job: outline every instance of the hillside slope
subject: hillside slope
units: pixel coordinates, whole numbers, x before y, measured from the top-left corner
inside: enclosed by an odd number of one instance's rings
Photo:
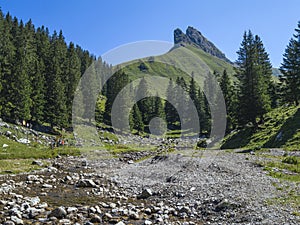
[[[254,149],[267,148],[283,148],[289,150],[300,150],[300,130],[299,126],[300,122],[300,107],[291,106],[289,107],[282,107],[275,109],[267,114],[266,113],[265,119],[265,123],[262,125],[260,125],[258,130],[254,131],[252,127],[246,127],[243,129],[230,133],[225,139],[222,146],[223,149],[234,148]]]
[[[138,60],[133,61],[125,64],[123,68],[124,72],[129,75],[130,79],[132,80],[146,76],[156,76],[168,78],[171,78],[175,81],[177,77],[183,77],[187,81],[189,81],[191,73],[195,73],[195,75],[199,75],[201,82],[210,72],[211,74],[215,71],[221,75],[226,68],[228,74],[233,76],[234,72],[234,68],[233,65],[194,46],[190,45],[175,47],[165,54],[160,56],[150,57]]]

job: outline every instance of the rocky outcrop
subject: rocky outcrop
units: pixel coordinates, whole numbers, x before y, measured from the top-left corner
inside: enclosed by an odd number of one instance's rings
[[[186,34],[184,33],[178,28],[174,31],[174,44],[176,45],[180,45],[184,46],[187,44],[192,45],[203,50],[204,51],[229,63],[231,63],[229,59],[226,58],[225,54],[218,49],[215,45],[202,35],[202,33],[194,28],[189,26],[186,31]]]

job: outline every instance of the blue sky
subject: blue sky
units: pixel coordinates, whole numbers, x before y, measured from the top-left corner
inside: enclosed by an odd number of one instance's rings
[[[0,5],[3,12],[8,12],[26,22],[30,17],[36,26],[46,25],[51,31],[62,29],[67,41],[72,41],[98,56],[113,48],[126,43],[145,40],[173,41],[173,30],[180,27],[184,32],[189,25],[199,30],[233,61],[237,58],[236,53],[240,45],[244,31],[250,29],[261,37],[270,56],[271,61],[274,67],[278,67],[282,60],[282,54],[300,19],[300,0],[254,0],[250,1],[234,0],[172,0],[154,0],[150,1],[138,0],[119,1],[115,0],[11,0],[0,0]]]

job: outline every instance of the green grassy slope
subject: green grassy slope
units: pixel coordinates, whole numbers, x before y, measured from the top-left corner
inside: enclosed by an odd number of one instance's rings
[[[177,77],[182,77],[189,81],[191,72],[200,75],[200,81],[202,84],[203,78],[207,76],[208,72],[213,73],[214,70],[221,74],[225,68],[229,74],[233,75],[234,73],[233,65],[230,64],[199,49],[192,46],[187,46],[185,47],[175,48],[163,55],[154,57],[145,58],[140,60],[136,60],[128,63],[125,63],[123,67],[124,72],[128,74],[131,80],[151,75],[152,76],[158,76],[160,77],[171,78],[175,81]],[[147,69],[143,70],[139,67],[143,62]]]
[[[234,74],[234,69],[233,65],[230,64],[216,57],[212,56],[209,54],[200,49],[196,48],[192,46],[186,46],[186,47],[198,56],[208,65],[211,70],[210,72],[216,71],[217,72],[220,74],[222,74],[224,70],[225,68],[229,74]]]
[[[275,109],[267,114],[266,113],[265,119],[265,123],[262,125],[260,125],[258,130],[254,131],[252,127],[246,127],[241,130],[233,132],[227,136],[224,140],[222,147],[223,149],[230,148],[243,148],[248,149],[271,148],[282,148],[290,150],[300,150],[300,107],[291,106],[289,107],[282,107]]]

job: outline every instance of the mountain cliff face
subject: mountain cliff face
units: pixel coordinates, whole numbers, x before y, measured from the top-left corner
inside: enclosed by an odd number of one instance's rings
[[[227,62],[231,63],[229,59],[227,59],[224,53],[219,50],[216,46],[202,35],[199,31],[194,28],[189,26],[186,31],[186,34],[184,33],[178,28],[174,31],[174,44],[176,45],[180,45],[184,46],[187,44],[192,45],[203,50],[204,51]]]

